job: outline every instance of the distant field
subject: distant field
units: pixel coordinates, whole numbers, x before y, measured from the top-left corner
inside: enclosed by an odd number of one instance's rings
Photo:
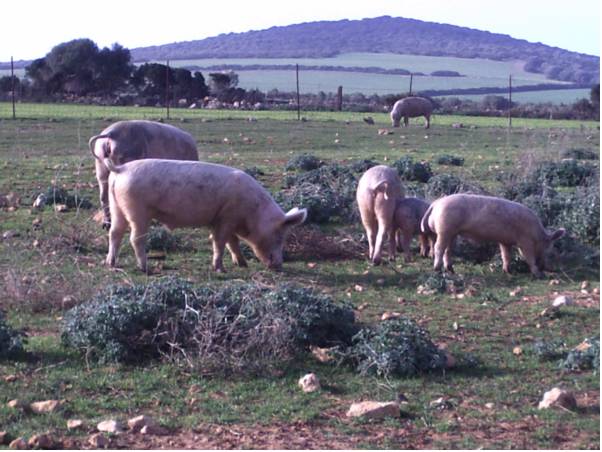
[[[569,104],[574,102],[578,99],[586,98],[590,98],[590,89],[568,89],[566,90],[532,91],[524,92],[517,92],[512,94],[512,98],[513,102],[524,103],[532,103],[549,102],[553,104]],[[455,96],[465,99],[479,100],[483,98],[484,95],[480,94],[481,95],[467,95]]]

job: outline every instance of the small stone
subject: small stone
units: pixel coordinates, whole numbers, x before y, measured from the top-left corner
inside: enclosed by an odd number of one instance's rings
[[[556,285],[560,285],[561,281],[557,279],[553,279],[549,281],[549,285],[551,286]]]
[[[65,204],[55,204],[54,207],[55,212],[62,213],[68,211],[68,206]]]
[[[6,376],[5,375],[4,380],[5,382],[9,383],[13,382],[17,380],[17,376],[13,374],[10,374]]]
[[[356,309],[358,311],[362,311],[368,307],[368,303],[363,303],[359,305]]]
[[[26,404],[22,401],[18,399],[13,399],[8,402],[7,405],[9,408],[18,409],[22,409],[26,408]]]
[[[517,287],[513,290],[509,292],[509,295],[513,297],[517,296],[523,293],[523,290],[521,286]]]
[[[56,443],[53,437],[48,433],[43,434],[38,434],[31,437],[28,442],[28,447],[36,449],[56,449]]]
[[[124,427],[122,423],[117,420],[112,419],[110,420],[102,421],[97,425],[97,429],[102,432],[113,433],[119,433],[124,431]]]
[[[363,286],[362,286],[358,284],[354,286],[354,290],[357,292],[362,292],[364,290]]]
[[[143,435],[153,435],[160,436],[167,435],[168,433],[167,429],[164,428],[158,425],[146,425],[141,428],[140,433]]]
[[[21,437],[19,437],[14,440],[10,442],[9,446],[11,449],[26,450],[28,447],[26,441]]]
[[[101,433],[95,433],[88,438],[88,444],[90,445],[95,449],[101,449],[106,448],[109,444],[109,440]]]
[[[128,426],[133,432],[137,432],[141,430],[145,426],[153,426],[157,425],[154,419],[148,416],[144,415],[140,415],[131,419],[127,422]]]
[[[335,348],[334,347],[328,348],[322,348],[315,346],[310,346],[310,351],[315,358],[320,362],[324,363],[329,362],[330,362],[335,358],[331,355],[331,351]]]
[[[571,304],[572,304],[572,299],[569,297],[565,295],[560,295],[553,300],[552,305],[553,307],[557,308],[563,306],[567,306]]]
[[[309,373],[302,377],[298,382],[298,386],[306,393],[313,392],[320,389],[320,383],[318,377],[313,373]]]
[[[593,294],[599,295],[600,291],[599,288],[595,287],[597,288],[593,288],[592,291]]]
[[[386,312],[382,314],[381,319],[381,321],[385,321],[387,320],[401,317],[402,315],[401,313],[397,312],[386,311]]]
[[[574,349],[574,350],[578,351],[583,352],[587,350],[592,347],[592,344],[588,340],[584,340],[583,342],[577,345]]]
[[[485,406],[487,409],[493,409],[495,405],[493,404],[495,403],[490,402],[488,403],[486,403]]]
[[[546,392],[543,397],[538,406],[539,409],[545,409],[557,406],[570,410],[573,410],[578,406],[574,395],[570,392],[556,387]]]
[[[70,430],[75,430],[80,429],[84,427],[84,424],[82,420],[78,419],[71,419],[67,421],[67,428]]]
[[[47,400],[45,401],[34,402],[30,404],[30,407],[33,412],[37,414],[50,413],[55,412],[60,406],[60,401],[56,400]]]
[[[523,352],[522,348],[519,346],[517,346],[513,348],[513,354],[518,356],[522,354]]]
[[[582,289],[583,290],[588,288],[590,284],[588,280],[587,282],[586,280],[581,282],[580,289]]]
[[[350,407],[346,414],[347,417],[360,417],[368,419],[379,419],[387,417],[400,417],[400,408],[398,402],[387,402],[365,401],[363,402],[353,403]]]
[[[17,237],[20,235],[19,232],[12,230],[7,230],[2,234],[2,238],[5,240],[11,239],[12,238]]]

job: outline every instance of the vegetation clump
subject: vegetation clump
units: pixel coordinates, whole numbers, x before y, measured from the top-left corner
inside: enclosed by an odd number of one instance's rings
[[[24,353],[24,342],[25,336],[23,332],[11,328],[6,322],[4,314],[1,310],[0,313],[0,359],[13,358]]]
[[[302,206],[307,209],[308,213],[307,222],[318,223],[326,223],[336,218],[343,219],[347,219],[352,201],[349,196],[342,195],[338,192],[330,187],[309,183],[304,183],[282,190],[276,194],[275,198],[282,208],[286,211],[296,206]]]
[[[424,161],[420,162],[414,162],[412,158],[413,157],[405,156],[394,162],[392,166],[397,170],[402,180],[409,181],[413,181],[427,183],[433,175],[431,168],[429,163]]]
[[[429,179],[426,190],[426,193],[429,198],[433,199],[457,193],[468,192],[474,192],[478,193],[483,191],[479,187],[465,182],[456,176],[454,175],[441,173],[443,174],[438,174]]]
[[[561,151],[560,156],[563,159],[590,160],[599,160],[599,154],[589,149],[579,148],[571,148]]]
[[[464,164],[464,159],[463,157],[459,157],[448,154],[442,154],[444,155],[440,155],[437,159],[437,163],[440,165],[461,166],[465,165]]]
[[[342,359],[352,364],[362,375],[373,374],[383,377],[397,376],[402,377],[412,376],[426,372],[445,369],[446,363],[446,357],[445,352],[439,349],[432,341],[427,331],[421,328],[410,319],[399,317],[381,322],[375,328],[362,328],[353,338],[351,346],[342,352]]]
[[[163,226],[152,226],[149,230],[146,237],[146,249],[149,250],[163,251],[164,252],[177,250],[181,244],[179,238],[171,233]]]
[[[91,209],[93,206],[91,202],[85,197],[81,197],[78,193],[72,194],[65,189],[60,187],[52,186],[46,190],[45,195],[47,202],[53,204],[65,204],[69,208]]]
[[[315,156],[306,154],[302,154],[294,157],[289,160],[286,165],[285,168],[286,171],[309,171],[314,170],[322,166],[323,162]]]

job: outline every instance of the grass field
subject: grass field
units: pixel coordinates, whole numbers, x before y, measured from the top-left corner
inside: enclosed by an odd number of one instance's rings
[[[152,277],[136,271],[130,244],[122,245],[119,270],[111,270],[102,265],[107,249],[107,235],[92,218],[94,210],[31,211],[32,200],[54,183],[85,196],[97,207],[97,187],[86,141],[116,119],[160,118],[166,113],[161,109],[111,108],[58,105],[21,105],[20,119],[12,120],[9,104],[0,104],[0,193],[14,192],[22,198],[18,208],[0,210],[0,233],[10,232],[0,243],[0,305],[7,313],[10,325],[28,331],[27,359],[0,361],[0,428],[14,437],[49,431],[71,448],[85,448],[97,422],[111,418],[128,419],[139,414],[150,414],[170,430],[167,436],[118,435],[111,439],[113,448],[371,448],[447,448],[598,449],[600,441],[599,375],[590,371],[561,371],[555,361],[542,361],[528,351],[538,339],[559,339],[572,348],[588,337],[599,336],[599,268],[557,265],[557,271],[540,280],[523,273],[507,275],[486,265],[457,261],[456,272],[477,289],[476,295],[459,298],[446,294],[418,295],[419,278],[432,272],[430,260],[421,257],[373,268],[359,252],[342,259],[324,258],[319,243],[305,243],[306,251],[284,263],[283,273],[268,272],[254,259],[242,270],[225,258],[226,274],[211,271],[208,230],[176,230],[185,247],[152,264]],[[329,294],[334,300],[351,302],[361,322],[374,325],[384,311],[399,311],[429,331],[436,344],[445,343],[453,355],[475,357],[473,364],[417,377],[381,379],[361,376],[345,366],[336,367],[305,357],[272,376],[224,378],[199,376],[185,368],[161,362],[138,366],[100,365],[60,345],[60,322],[67,308],[85,301],[109,283],[144,283],[168,275],[178,275],[197,283],[238,280],[257,281],[270,285],[288,281]],[[309,152],[330,163],[369,158],[387,164],[405,155],[430,162],[435,173],[451,173],[495,191],[499,172],[521,172],[531,160],[559,160],[562,149],[587,148],[599,153],[599,131],[597,122],[515,120],[510,131],[503,119],[436,116],[431,130],[424,131],[419,120],[391,135],[378,135],[376,129],[389,126],[387,114],[373,115],[377,125],[364,124],[361,114],[307,112],[305,122],[296,121],[294,112],[251,112],[173,110],[171,123],[190,132],[198,142],[201,159],[243,168],[256,166],[265,173],[258,180],[275,193],[282,187],[285,163],[293,156]],[[351,402],[361,400],[394,400],[402,392],[408,400],[403,418],[380,421],[351,421],[344,416]],[[345,247],[345,240],[362,236],[361,224],[332,224],[302,227],[292,239],[299,243],[307,230]],[[545,391],[559,385],[576,393],[577,410],[537,410],[537,404]],[[8,400],[33,401],[51,399],[64,400],[57,413],[38,415],[8,408]],[[575,301],[556,317],[540,317],[557,292],[570,295]],[[307,396],[297,388],[297,379],[311,370],[318,375],[324,388]],[[464,157],[464,167],[447,167],[434,162],[443,153]],[[78,417],[88,425],[83,431],[67,431],[66,421]],[[430,403],[442,396],[450,403],[441,410]],[[525,351],[521,354],[512,353],[516,345]],[[460,121],[467,127],[451,128]],[[590,285],[581,292],[582,280]],[[520,295],[509,294],[520,286]]]

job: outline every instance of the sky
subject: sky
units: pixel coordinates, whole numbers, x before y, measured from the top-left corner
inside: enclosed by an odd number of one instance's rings
[[[19,1],[11,0],[3,3],[0,12],[0,62],[7,62],[13,56],[15,60],[27,60],[44,57],[55,45],[77,38],[90,38],[100,47],[109,47],[116,42],[130,49],[138,47],[201,39],[231,32],[242,32],[311,21],[370,18],[385,15],[445,23],[498,33],[592,55],[600,55],[600,0],[368,0],[303,0],[299,2],[268,0],[167,0],[104,0],[97,2],[66,0],[41,0]]]

